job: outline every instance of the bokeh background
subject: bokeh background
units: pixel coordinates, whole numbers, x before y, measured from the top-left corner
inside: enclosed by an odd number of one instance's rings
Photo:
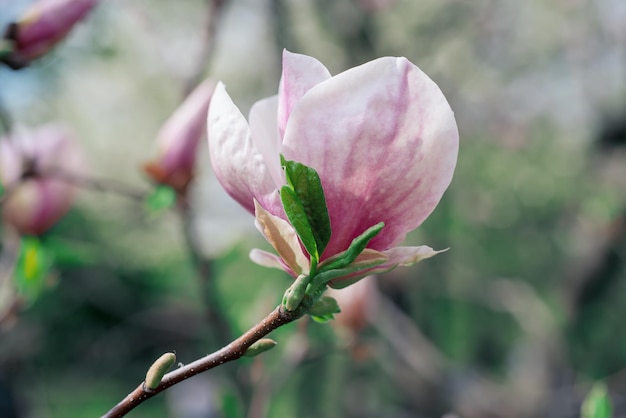
[[[257,358],[242,360],[196,377],[140,406],[128,417],[577,417],[584,397],[597,380],[607,385],[617,416],[626,416],[626,119],[626,3],[621,0],[236,0],[224,1],[106,0],[50,55],[19,72],[0,67],[0,97],[4,114],[17,126],[35,126],[59,120],[76,131],[88,159],[90,176],[147,192],[153,187],[140,167],[155,154],[154,138],[160,127],[194,84],[206,77],[222,80],[245,115],[254,101],[277,92],[283,48],[317,57],[333,74],[383,55],[406,56],[438,83],[455,111],[462,141],[454,182],[433,214],[406,242],[451,250],[418,265],[369,279],[365,290],[353,292],[349,315],[328,325],[304,319],[274,332],[277,348]],[[86,417],[102,415],[141,381],[149,364],[164,351],[176,350],[180,362],[188,362],[213,351],[269,313],[291,281],[285,274],[256,266],[247,258],[251,247],[268,248],[254,228],[253,218],[230,200],[215,181],[204,142],[198,152],[198,172],[190,193],[191,212],[181,218],[178,210],[149,211],[141,200],[85,187],[72,211],[43,240],[55,259],[44,290],[0,322],[0,417]],[[0,26],[16,18],[31,1],[0,0]]]

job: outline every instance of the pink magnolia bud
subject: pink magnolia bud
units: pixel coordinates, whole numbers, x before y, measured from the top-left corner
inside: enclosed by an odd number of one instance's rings
[[[374,269],[333,280],[331,287],[351,283],[366,275],[388,270],[399,265],[409,265],[438,253],[428,246],[398,247],[408,232],[419,226],[435,208],[451,181],[457,160],[459,136],[454,114],[439,87],[417,67],[405,58],[383,57],[332,76],[323,64],[311,57],[284,51],[283,70],[278,95],[258,101],[251,109],[248,123],[234,104],[221,83],[216,88],[208,115],[208,141],[214,172],[226,191],[245,208],[257,214],[257,224],[281,257],[257,250],[251,254],[254,261],[267,266],[279,267],[293,275],[308,274],[308,267],[301,264],[306,258],[282,209],[279,190],[286,182],[280,161],[281,154],[288,160],[299,162],[318,171],[325,195],[332,231],[329,243],[320,258],[321,263],[347,249],[352,240],[377,223],[384,222],[384,229],[370,241],[366,250],[355,262],[363,265],[368,259],[387,260]]]
[[[84,18],[96,4],[99,0],[40,0],[29,7],[18,21],[9,26],[5,38],[14,41],[14,50],[6,60],[13,68],[20,68],[27,65],[33,60],[45,54],[49,51],[68,34],[75,24]]]
[[[0,138],[0,178],[6,194],[2,206],[2,218],[7,224],[11,225],[21,234],[37,235],[46,231],[68,211],[74,199],[75,187],[59,177],[60,172],[77,174],[83,170],[83,158],[71,134],[66,130],[58,126],[49,125],[32,131],[24,131],[14,135],[10,139]]]
[[[158,156],[155,160],[146,164],[143,169],[156,183],[168,185],[180,192],[184,192],[193,176],[198,145],[206,130],[206,116],[215,86],[213,80],[206,80],[195,89],[165,123],[157,137]]]

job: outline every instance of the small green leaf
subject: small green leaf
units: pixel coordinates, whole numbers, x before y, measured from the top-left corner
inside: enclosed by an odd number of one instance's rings
[[[311,315],[311,317],[315,322],[322,323],[326,323],[334,319],[334,315],[333,314],[329,314],[327,315]]]
[[[296,193],[302,205],[313,234],[319,254],[321,255],[330,240],[331,234],[331,228],[329,216],[324,193],[318,173],[312,168],[294,161],[287,161],[281,154],[281,163],[285,170],[286,177],[288,184]]]
[[[314,286],[320,286],[328,283],[335,279],[364,271],[378,266],[385,263],[387,260],[375,260],[367,263],[355,263],[345,268],[329,270],[317,274],[314,279]],[[340,289],[349,286],[367,275],[365,273],[364,275],[355,277],[353,280],[342,280],[338,282],[333,282],[330,286],[336,289]],[[395,266],[389,268],[389,270],[393,269]],[[386,271],[376,272],[378,273],[382,273]]]
[[[171,207],[175,204],[176,200],[176,192],[171,187],[167,186],[160,185],[155,188],[151,194],[147,196],[146,203],[147,209],[153,212],[158,212],[167,209]]]
[[[613,414],[611,401],[605,384],[600,382],[594,384],[594,385],[582,404],[581,411],[581,418],[611,418]]]
[[[286,214],[291,224],[296,231],[303,245],[311,257],[318,262],[320,254],[319,254],[316,241],[312,229],[305,212],[302,204],[295,191],[287,186],[283,186],[280,191],[281,201]]]
[[[337,313],[342,312],[336,300],[329,296],[322,296],[319,300],[314,303],[312,307],[308,311],[311,316],[318,316],[325,317],[330,315],[331,316]]]
[[[20,251],[15,270],[15,278],[18,291],[31,301],[35,299],[45,286],[45,282],[51,263],[51,257],[48,255],[40,241],[34,237],[22,237],[20,244]]]
[[[381,222],[369,228],[364,232],[353,240],[347,250],[334,257],[332,260],[327,260],[319,267],[318,274],[327,271],[346,268],[348,266],[361,254],[371,240],[381,231],[384,226],[384,222]]]

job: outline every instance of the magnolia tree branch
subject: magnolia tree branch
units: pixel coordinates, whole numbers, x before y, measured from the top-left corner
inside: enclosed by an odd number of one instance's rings
[[[119,403],[101,418],[107,418],[122,417],[146,400],[174,385],[200,373],[214,368],[226,363],[240,358],[252,344],[264,337],[272,331],[301,317],[304,313],[306,308],[301,305],[293,311],[287,311],[283,305],[279,306],[261,321],[228,345],[215,352],[166,374],[155,389],[148,389],[143,382]]]
[[[115,180],[91,178],[80,174],[71,173],[58,168],[53,168],[36,174],[45,177],[54,178],[79,187],[107,193],[112,193],[120,195],[136,201],[143,201],[149,194],[149,192],[136,188]]]

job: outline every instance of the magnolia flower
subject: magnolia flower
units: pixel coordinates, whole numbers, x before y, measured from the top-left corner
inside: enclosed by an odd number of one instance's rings
[[[144,166],[146,173],[158,183],[168,185],[177,190],[183,192],[193,177],[196,154],[199,142],[205,132],[206,124],[206,116],[215,86],[213,80],[206,80],[196,88],[166,122],[157,135],[158,154],[156,159]]]
[[[40,0],[29,7],[17,22],[9,26],[5,37],[14,43],[12,52],[6,60],[13,68],[20,68],[28,64],[33,60],[45,54],[66,36],[74,26],[86,16],[99,0]]]
[[[2,219],[22,234],[38,235],[46,231],[68,211],[74,200],[75,187],[59,178],[60,170],[64,173],[77,173],[83,170],[82,154],[77,148],[74,138],[67,130],[58,126],[50,125],[34,131],[24,131],[9,138],[0,138],[0,180],[5,190],[5,199],[2,204]]]
[[[278,95],[258,101],[250,110],[249,124],[233,103],[222,84],[216,87],[208,117],[208,141],[215,174],[228,193],[246,209],[256,214],[257,226],[277,251],[279,256],[255,249],[250,256],[258,264],[281,268],[295,277],[309,272],[309,261],[283,211],[278,191],[286,182],[279,155],[315,169],[319,175],[326,198],[332,233],[329,243],[320,258],[320,264],[346,250],[353,239],[377,223],[384,222],[383,230],[369,242],[367,248],[355,262],[365,267],[373,260],[377,267],[333,280],[330,286],[341,287],[369,274],[388,270],[396,266],[412,264],[437,253],[427,246],[397,247],[408,232],[419,226],[434,209],[451,181],[458,153],[458,131],[453,113],[438,86],[406,58],[382,57],[334,76],[315,58],[284,51],[283,68]]]

